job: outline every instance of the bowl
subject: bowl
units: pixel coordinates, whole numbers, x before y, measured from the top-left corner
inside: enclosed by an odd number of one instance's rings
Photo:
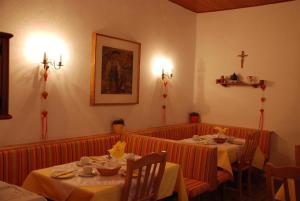
[[[107,167],[97,167],[98,172],[103,176],[112,176],[117,175],[121,167],[122,166],[119,166],[111,168]]]
[[[227,138],[223,138],[218,137],[214,138],[213,138],[216,143],[218,144],[222,144],[226,142]]]

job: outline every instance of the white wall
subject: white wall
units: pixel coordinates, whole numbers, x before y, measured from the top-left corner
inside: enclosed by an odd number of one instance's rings
[[[265,6],[218,12],[206,13],[197,15],[197,30],[196,73],[194,107],[200,110],[203,120],[207,122],[258,128],[261,90],[252,88],[240,87],[225,88],[215,83],[215,79],[223,75],[229,75],[235,72],[245,76],[254,75],[261,79],[267,80],[267,88],[265,93],[267,100],[265,104],[265,128],[274,131],[275,135],[272,141],[271,160],[276,163],[284,163],[294,161],[294,144],[300,144],[300,78],[300,22],[300,1],[294,1],[285,3],[274,4]],[[240,59],[236,56],[244,49],[249,56],[245,60],[245,69],[240,69]]]
[[[40,120],[41,100],[40,95],[42,82],[37,63],[32,63],[26,60],[24,53],[24,48],[27,37],[36,32],[46,32],[56,34],[66,42],[70,53],[70,58],[61,71],[51,71],[49,76],[48,87],[49,96],[47,102],[47,106],[49,113],[49,139],[54,139],[108,132],[113,119],[121,117],[125,119],[128,129],[140,128],[161,125],[161,86],[158,78],[152,75],[151,62],[158,53],[170,57],[174,63],[174,73],[175,77],[170,84],[168,106],[168,124],[179,123],[187,121],[187,115],[192,109],[194,61],[196,25],[196,15],[166,0],[151,1],[147,0],[63,0],[0,0],[0,31],[9,32],[15,34],[11,41],[10,74],[10,105],[9,110],[13,120],[0,120],[0,146],[37,141],[40,139]],[[140,72],[140,104],[128,106],[123,105],[117,106],[89,106],[90,75],[92,32],[96,32],[136,41],[142,44]]]

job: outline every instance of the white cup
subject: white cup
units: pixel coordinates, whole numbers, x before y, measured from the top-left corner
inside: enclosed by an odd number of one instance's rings
[[[93,168],[89,166],[84,166],[83,169],[83,173],[87,175],[89,175],[93,173]]]
[[[198,135],[193,135],[192,139],[193,138],[195,140],[199,140],[200,138],[200,136]]]
[[[126,158],[129,159],[133,159],[134,161],[135,157],[135,154],[133,153],[128,153]]]
[[[80,158],[80,161],[81,165],[86,165],[90,163],[90,158],[86,156],[84,156]]]

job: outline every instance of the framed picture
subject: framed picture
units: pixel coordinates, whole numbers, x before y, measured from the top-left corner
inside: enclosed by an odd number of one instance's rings
[[[127,40],[105,35],[94,33],[93,36],[93,53],[92,57],[93,61],[91,72],[91,80],[90,103],[92,105],[102,105],[125,104],[139,104],[139,83],[140,61],[141,44],[140,43]]]

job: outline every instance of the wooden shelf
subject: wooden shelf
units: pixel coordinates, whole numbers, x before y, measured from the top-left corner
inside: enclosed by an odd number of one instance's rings
[[[7,114],[0,114],[0,119],[2,120],[6,119],[10,119],[13,117],[11,115]]]
[[[222,79],[217,79],[216,82],[216,84],[219,84],[223,86],[223,87],[238,86],[251,87],[255,88],[260,87],[260,88],[265,85],[265,81],[263,80],[259,80],[259,82],[255,83],[248,83],[240,81],[236,82],[234,82]]]

